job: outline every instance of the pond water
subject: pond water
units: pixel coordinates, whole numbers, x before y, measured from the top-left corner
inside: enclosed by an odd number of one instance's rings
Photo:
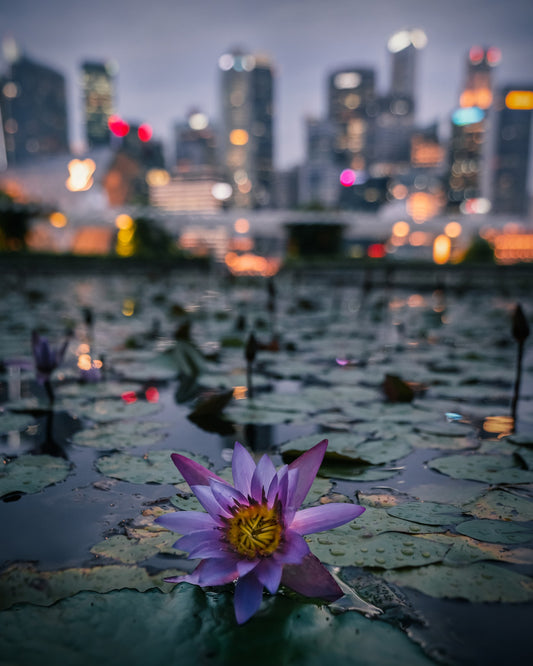
[[[526,339],[516,422],[510,418],[518,348],[511,334],[511,317],[519,301],[527,315],[533,313],[533,298],[528,280],[459,289],[412,276],[411,282],[371,289],[357,274],[282,274],[269,285],[264,279],[229,279],[213,271],[91,276],[75,274],[6,276],[0,309],[0,450],[4,464],[0,477],[0,662],[7,665],[46,663],[87,664],[231,663],[252,658],[255,664],[351,663],[356,664],[526,664],[530,657],[529,628],[533,614],[533,355]],[[161,512],[198,507],[169,458],[172,451],[186,452],[224,477],[230,466],[234,441],[241,441],[257,459],[267,452],[279,467],[326,437],[329,450],[306,504],[347,501],[365,505],[366,512],[350,525],[307,537],[312,552],[345,582],[348,594],[330,609],[282,590],[275,598],[265,594],[261,611],[241,628],[233,618],[232,588],[206,590],[163,582],[163,577],[190,570],[196,565],[171,546],[177,538],[152,522]],[[54,404],[36,379],[31,354],[31,333],[35,328],[56,345],[70,332],[65,361],[53,376]],[[252,367],[253,396],[248,389],[244,347],[252,330],[261,345]]]

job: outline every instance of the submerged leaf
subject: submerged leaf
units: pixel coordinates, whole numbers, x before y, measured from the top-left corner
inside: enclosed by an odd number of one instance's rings
[[[0,497],[12,492],[31,493],[36,493],[48,486],[64,480],[70,472],[71,464],[66,460],[48,455],[24,455],[3,465],[0,471]]]

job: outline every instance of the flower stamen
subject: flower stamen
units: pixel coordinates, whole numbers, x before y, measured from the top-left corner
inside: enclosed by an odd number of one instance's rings
[[[253,504],[248,506],[240,506],[231,518],[226,519],[227,526],[225,532],[226,540],[235,551],[240,554],[252,559],[258,556],[265,557],[276,551],[280,543],[282,532],[282,525],[280,521],[278,512],[275,507],[269,508],[264,504]]]

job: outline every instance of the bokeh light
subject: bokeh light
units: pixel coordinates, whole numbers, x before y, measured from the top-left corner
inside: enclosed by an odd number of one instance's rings
[[[248,232],[250,228],[250,225],[248,220],[244,218],[240,218],[235,221],[234,226],[235,231],[238,233],[244,234]]]
[[[462,228],[461,224],[455,221],[451,221],[445,226],[444,231],[447,236],[451,238],[456,238],[462,233]]]
[[[243,129],[235,129],[230,132],[229,138],[232,145],[238,146],[242,146],[248,144],[249,136],[247,131]]]
[[[356,172],[352,169],[346,169],[341,172],[340,177],[340,183],[345,187],[349,187],[354,185],[356,181]]]
[[[153,131],[150,125],[145,123],[140,126],[139,127],[137,132],[139,140],[143,142],[149,142],[152,137]]]
[[[56,228],[62,228],[66,226],[68,221],[66,216],[62,213],[58,211],[50,213],[49,218],[50,224]]]

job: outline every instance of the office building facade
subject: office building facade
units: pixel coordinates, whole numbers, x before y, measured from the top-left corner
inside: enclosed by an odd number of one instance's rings
[[[108,125],[109,118],[114,113],[114,94],[113,67],[110,63],[90,62],[84,62],[81,68],[81,83],[83,95],[83,103],[85,122],[85,138],[89,147],[107,146],[110,142],[110,131]]]

